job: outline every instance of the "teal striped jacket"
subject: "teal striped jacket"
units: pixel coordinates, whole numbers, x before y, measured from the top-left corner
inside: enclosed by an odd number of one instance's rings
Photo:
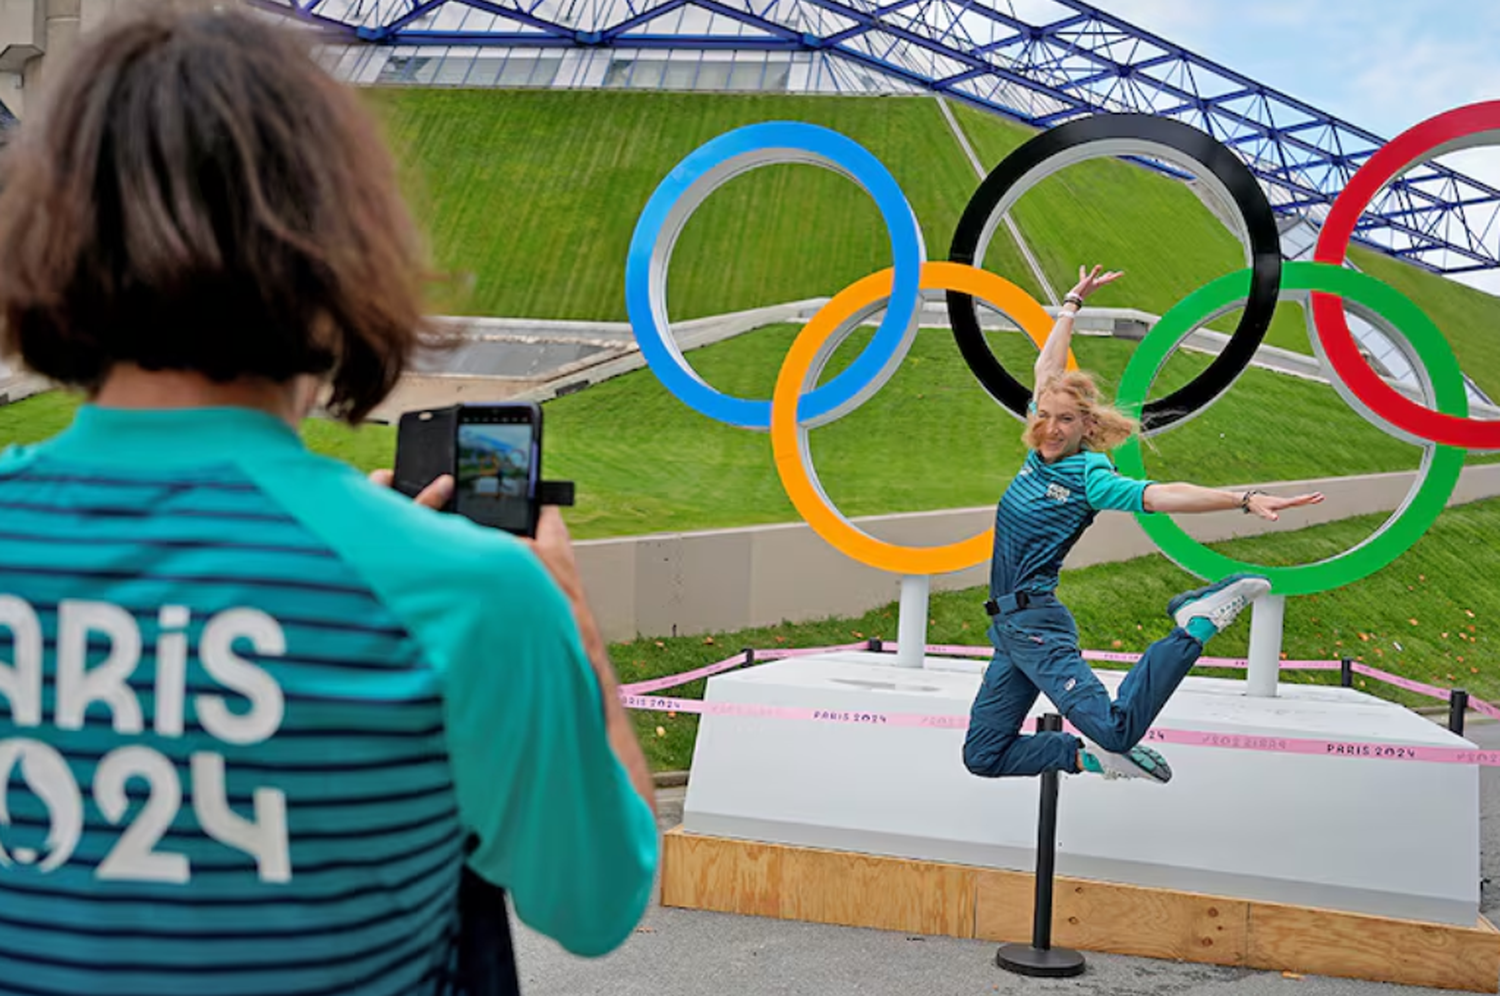
[[[464,864],[510,892],[518,917],[574,952],[595,956],[621,944],[645,909],[657,861],[656,826],[607,743],[598,689],[565,598],[533,555],[511,537],[418,507],[341,464],[310,453],[287,424],[246,408],[126,411],[84,406],[71,427],[49,442],[0,455],[0,993],[33,996],[441,994],[451,983],[458,875]]]

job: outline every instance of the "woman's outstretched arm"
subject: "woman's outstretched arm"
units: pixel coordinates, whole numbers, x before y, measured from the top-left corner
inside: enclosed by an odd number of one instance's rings
[[[1110,283],[1122,276],[1124,272],[1109,272],[1101,274],[1101,267],[1096,265],[1091,272],[1086,272],[1084,267],[1080,265],[1078,282],[1066,296],[1053,328],[1034,365],[1034,385],[1038,390],[1046,382],[1064,373],[1073,331],[1073,321],[1084,300],[1097,289]]]
[[[1283,498],[1254,491],[1237,492],[1208,488],[1181,482],[1148,485],[1142,496],[1143,508],[1148,512],[1175,513],[1179,512],[1194,513],[1241,509],[1269,520],[1278,520],[1280,510],[1320,503],[1325,499],[1321,492],[1316,492]]]

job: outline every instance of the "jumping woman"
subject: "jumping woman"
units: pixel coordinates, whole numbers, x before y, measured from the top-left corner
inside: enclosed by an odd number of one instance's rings
[[[990,587],[989,636],[995,652],[974,703],[964,749],[965,764],[972,773],[986,777],[1026,776],[1054,770],[1168,782],[1172,771],[1161,754],[1137,744],[1213,636],[1227,628],[1248,604],[1271,589],[1266,578],[1239,574],[1171,599],[1167,611],[1177,625],[1169,635],[1150,646],[1123,680],[1114,701],[1081,655],[1073,616],[1054,594],[1063,560],[1099,511],[1183,513],[1239,509],[1273,521],[1281,510],[1323,501],[1320,492],[1282,498],[1251,491],[1236,493],[1183,483],[1157,483],[1121,477],[1106,453],[1138,431],[1138,424],[1104,403],[1090,374],[1065,371],[1075,317],[1088,295],[1122,276],[1096,267],[1090,273],[1082,269],[1035,364],[1035,389],[1024,436],[1028,457],[998,503]],[[1063,732],[1020,735],[1021,727],[1039,693],[1044,693],[1085,739]]]

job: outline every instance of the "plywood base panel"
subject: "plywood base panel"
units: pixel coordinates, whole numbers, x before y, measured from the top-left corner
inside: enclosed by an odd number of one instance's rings
[[[1053,943],[1090,951],[1353,978],[1492,993],[1500,990],[1500,932],[1482,917],[1473,929],[1071,878],[1056,878]],[[991,941],[1030,941],[1034,886],[1032,876],[1025,873],[691,834],[678,828],[665,835],[662,874],[662,905]]]

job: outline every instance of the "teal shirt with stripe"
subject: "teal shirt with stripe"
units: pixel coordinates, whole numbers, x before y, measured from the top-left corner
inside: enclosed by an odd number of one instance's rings
[[[342,464],[310,453],[286,423],[246,408],[130,412],[83,406],[73,426],[51,441],[0,455],[0,871],[0,992],[33,996],[443,993],[452,967],[458,875],[464,864],[509,891],[519,918],[577,954],[601,955],[629,936],[647,904],[658,856],[655,824],[607,742],[599,691],[566,599],[531,552],[510,536],[419,507]]]
[[[1100,511],[1109,510],[1143,512],[1144,492],[1151,482],[1120,476],[1106,453],[1084,450],[1048,464],[1032,449],[997,505],[990,588],[991,599],[1022,591],[1032,595],[1055,591],[1064,559]]]

